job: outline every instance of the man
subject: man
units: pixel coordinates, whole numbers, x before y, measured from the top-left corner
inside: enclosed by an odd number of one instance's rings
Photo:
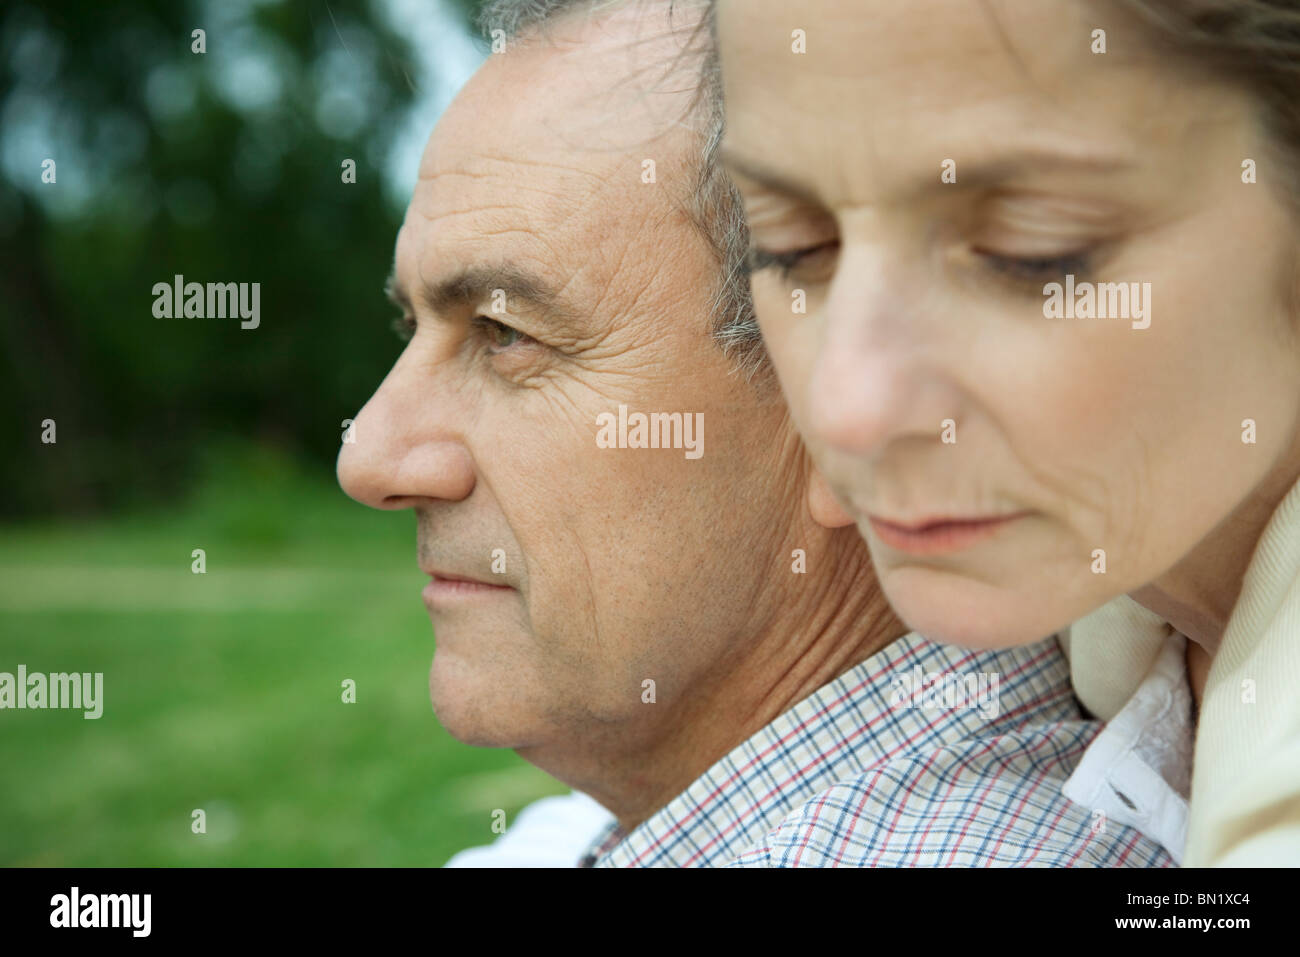
[[[732,282],[746,241],[732,193],[711,162],[721,126],[716,95],[697,100],[700,9],[665,3],[490,3],[483,18],[509,42],[469,82],[433,131],[396,249],[392,292],[414,331],[409,345],[361,413],[338,463],[340,482],[353,498],[380,509],[413,508],[437,644],[429,679],[435,714],[456,738],[476,746],[507,747],[609,810],[615,819],[582,859],[593,866],[1015,863],[1168,865],[1165,851],[1133,829],[1104,825],[1058,792],[1097,725],[1083,719],[1068,687],[1068,667],[1055,642],[991,653],[946,648],[906,634],[877,589],[865,545],[806,457],[755,339],[746,292]]]

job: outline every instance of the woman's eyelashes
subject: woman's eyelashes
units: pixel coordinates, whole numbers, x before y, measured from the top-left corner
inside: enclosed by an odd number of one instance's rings
[[[988,269],[1015,285],[1030,288],[1041,293],[1040,285],[1044,282],[1062,279],[1068,275],[1087,276],[1092,268],[1092,250],[1087,249],[1050,257],[1015,257],[975,248],[974,252]]]
[[[806,271],[810,266],[826,263],[828,256],[833,256],[839,246],[838,239],[816,245],[783,252],[775,252],[751,246],[746,257],[745,266],[746,272],[751,274],[770,269],[777,270],[783,281],[790,281],[795,278],[796,270]]]
[[[984,269],[1014,286],[1034,289],[1041,292],[1041,283],[1061,279],[1070,274],[1080,277],[1088,275],[1093,267],[1093,249],[1083,249],[1065,254],[1045,257],[1012,256],[977,248],[971,250]],[[825,268],[839,247],[838,241],[784,252],[769,251],[755,246],[750,248],[745,263],[746,272],[752,274],[766,270],[776,270],[783,281],[789,282],[797,278],[818,281],[818,277],[827,278]]]

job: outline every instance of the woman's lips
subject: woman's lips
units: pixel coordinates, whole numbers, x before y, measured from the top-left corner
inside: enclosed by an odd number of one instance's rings
[[[869,521],[876,536],[886,545],[896,550],[919,556],[945,554],[962,550],[987,539],[1009,524],[1026,516],[1028,511],[1015,514],[985,518],[938,518],[910,524],[897,523],[870,516]]]

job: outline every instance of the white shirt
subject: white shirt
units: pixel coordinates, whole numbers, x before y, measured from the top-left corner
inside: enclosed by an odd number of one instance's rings
[[[547,797],[530,804],[521,811],[513,824],[492,844],[458,852],[443,866],[468,868],[549,867],[575,868],[583,853],[599,833],[615,820],[605,808],[584,793],[574,791],[568,795]]]
[[[1182,865],[1186,839],[1195,728],[1192,721],[1192,700],[1185,660],[1186,638],[1176,632],[1166,637],[1160,652],[1137,691],[1091,743],[1061,791],[1067,798],[1096,812],[1100,811],[1109,820],[1130,826],[1163,846],[1175,861]]]

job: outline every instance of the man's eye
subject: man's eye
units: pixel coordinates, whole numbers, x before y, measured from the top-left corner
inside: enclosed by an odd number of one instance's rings
[[[393,318],[391,327],[400,340],[406,342],[410,341],[416,330],[417,324],[415,318],[409,315],[403,315]]]
[[[833,255],[838,249],[840,243],[836,240],[818,245],[785,252],[773,252],[754,247],[749,250],[745,264],[746,271],[750,274],[773,268],[777,269],[782,279],[788,281],[792,278],[795,270],[801,266],[811,266],[816,261],[823,261],[826,255]]]
[[[1087,275],[1091,268],[1089,250],[1083,250],[1060,256],[1037,258],[1011,257],[976,249],[975,253],[983,260],[988,268],[1018,284],[1035,284],[1047,280],[1061,279],[1069,273],[1078,276]]]
[[[483,333],[492,349],[496,351],[501,351],[517,344],[533,341],[527,336],[516,329],[488,317],[480,315],[474,317],[473,322]]]

